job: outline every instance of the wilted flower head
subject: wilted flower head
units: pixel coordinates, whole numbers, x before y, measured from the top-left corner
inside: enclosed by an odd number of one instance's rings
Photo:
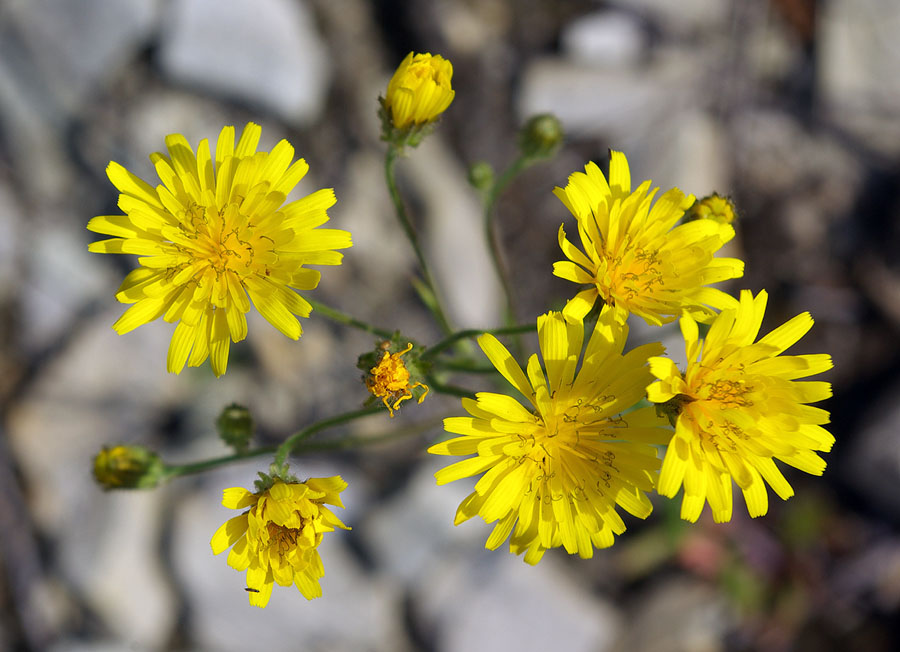
[[[715,258],[714,254],[735,235],[732,227],[712,220],[699,220],[675,226],[694,199],[676,188],[667,191],[653,204],[657,189],[650,190],[651,181],[647,180],[632,192],[628,162],[623,152],[611,151],[609,182],[594,162],[588,163],[584,173],[572,173],[565,188],[556,188],[554,192],[576,218],[578,232],[584,251],[579,250],[567,238],[562,225],[559,230],[559,243],[567,260],[554,263],[554,275],[591,287],[578,293],[566,306],[566,311],[578,317],[586,315],[599,297],[608,304],[640,316],[650,324],[658,325],[672,321],[686,310],[699,321],[709,321],[717,310],[736,306],[734,298],[707,285],[743,275],[743,262],[732,258]]]
[[[254,493],[238,486],[224,490],[222,505],[232,509],[249,508],[240,515],[229,520],[218,529],[211,540],[212,552],[217,555],[232,546],[226,563],[238,571],[247,570],[246,581],[250,604],[264,608],[269,601],[274,583],[284,586],[295,585],[304,597],[312,599],[322,595],[319,579],[325,575],[318,549],[325,533],[339,529],[350,529],[324,505],[328,504],[343,507],[339,495],[348,485],[338,475],[326,478],[311,478],[303,482],[287,483],[277,478],[268,489]]]
[[[411,382],[411,373],[402,357],[413,349],[413,344],[409,343],[404,350],[393,353],[388,350],[384,350],[381,360],[371,369],[365,379],[366,386],[373,396],[381,398],[384,404],[389,410],[391,418],[403,401],[412,398],[414,390],[418,390],[417,402],[421,404],[428,392],[428,388],[424,383],[415,381]]]
[[[297,339],[303,330],[295,315],[308,317],[312,307],[294,290],[312,290],[318,285],[320,273],[304,265],[339,265],[343,255],[334,250],[351,247],[351,234],[342,230],[317,228],[329,220],[326,210],[336,202],[332,189],[322,189],[284,206],[285,198],[309,170],[303,158],[291,163],[295,150],[283,139],[269,153],[256,151],[261,127],[249,122],[236,145],[233,126],[222,128],[213,156],[206,138],[200,142],[196,155],[182,134],[167,136],[168,154],[156,153],[150,157],[163,184],[153,187],[112,161],[106,172],[120,192],[118,206],[126,214],[93,217],[87,229],[115,237],[90,244],[90,252],[137,254],[139,267],[126,276],[116,296],[120,302],[133,304],[112,326],[120,335],[160,317],[177,324],[168,350],[167,369],[178,374],[186,364],[197,367],[209,357],[216,376],[226,372],[230,344],[245,339],[251,301],[269,322],[288,337]]]
[[[821,426],[829,422],[828,411],[807,405],[831,397],[831,384],[822,381],[796,382],[800,379],[832,368],[830,356],[822,354],[790,356],[779,355],[811,329],[813,321],[808,313],[800,314],[754,343],[764,316],[767,299],[765,290],[755,297],[745,289],[737,308],[723,311],[714,320],[704,341],[699,339],[697,324],[688,314],[680,322],[687,349],[687,367],[683,375],[669,358],[650,358],[651,371],[660,381],[648,386],[648,397],[652,402],[673,404],[677,414],[676,431],[666,451],[658,485],[658,493],[672,498],[684,484],[681,518],[696,522],[707,500],[717,523],[728,521],[732,515],[732,479],[741,487],[749,512],[754,517],[766,514],[768,507],[767,484],[784,500],[794,492],[773,460],[777,459],[805,472],[821,476],[826,464],[814,451],[830,451],[835,438]]]
[[[455,94],[450,85],[453,71],[451,62],[439,55],[417,54],[410,52],[399,66],[390,81],[382,103],[387,118],[395,130],[404,130],[412,126],[420,126],[435,121],[451,103]]]
[[[642,346],[622,355],[628,328],[617,321],[614,309],[603,310],[579,364],[584,335],[583,322],[553,311],[538,318],[538,334],[546,375],[536,354],[532,355],[524,372],[506,348],[490,334],[480,336],[479,345],[498,371],[530,402],[527,408],[509,395],[481,392],[476,400],[462,399],[463,408],[472,416],[445,418],[444,429],[462,436],[432,446],[427,452],[442,455],[475,455],[436,472],[438,485],[484,473],[457,511],[455,525],[479,515],[488,523],[498,521],[485,546],[495,550],[509,536],[510,550],[532,564],[538,563],[547,549],[563,545],[568,553],[590,558],[594,547],[609,547],[626,528],[615,506],[644,519],[653,509],[645,493],[652,490],[659,463],[654,444],[664,444],[672,434],[650,406],[621,414],[642,399],[646,382],[652,378],[646,365],[647,357],[663,351],[659,343]]]

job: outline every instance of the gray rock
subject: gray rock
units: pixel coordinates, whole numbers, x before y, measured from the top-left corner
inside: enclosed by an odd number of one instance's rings
[[[824,4],[820,21],[822,28],[817,43],[819,55],[818,80],[826,106],[835,117],[872,146],[887,153],[896,154],[900,149],[900,127],[896,118],[900,105],[900,77],[895,73],[900,66],[900,50],[897,46],[897,35],[900,31],[900,5],[890,0],[838,0]]]
[[[613,649],[619,651],[640,650],[644,652],[696,651],[712,652],[728,649],[724,638],[732,625],[734,618],[724,597],[715,588],[700,582],[683,578],[678,578],[653,586],[647,595],[641,596],[634,601],[635,613],[627,615],[629,625]]]
[[[617,4],[624,8],[630,9],[645,15],[657,22],[667,31],[679,35],[689,35],[700,30],[707,30],[727,23],[731,7],[730,3],[719,0],[687,0],[675,3],[664,0],[620,0]]]
[[[179,82],[195,85],[263,107],[274,112],[295,125],[306,125],[316,120],[322,111],[329,78],[329,64],[327,52],[316,30],[306,4],[287,0],[259,0],[255,2],[220,2],[216,0],[175,0],[169,10],[160,47],[160,63],[166,73]]]
[[[646,133],[653,132],[657,138],[677,128],[679,115],[672,107],[689,108],[699,102],[696,87],[703,74],[704,64],[692,53],[679,49],[661,52],[645,65],[599,68],[555,58],[538,59],[525,66],[521,88],[517,101],[517,112],[522,117],[544,112],[554,113],[562,122],[567,134],[573,138],[606,137],[614,146],[628,151],[628,145],[645,141]]]
[[[562,649],[573,652],[602,652],[610,649],[623,624],[615,608],[605,601],[592,595],[572,576],[563,571],[554,558],[559,551],[550,551],[539,564],[533,567],[505,551],[497,550],[450,560],[443,572],[421,587],[419,605],[426,617],[434,619],[437,649],[443,652],[459,652],[473,650],[545,650]]]
[[[120,72],[126,62],[147,43],[156,26],[158,10],[158,0],[31,0],[10,3],[8,14],[23,41],[24,55],[15,58],[13,64],[7,56],[2,57],[11,65],[19,67],[19,72],[35,76],[36,86],[52,95],[58,103],[74,111],[91,97],[97,86]]]

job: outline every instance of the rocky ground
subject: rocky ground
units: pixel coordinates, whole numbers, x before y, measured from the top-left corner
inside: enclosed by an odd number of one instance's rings
[[[702,0],[366,2],[362,0],[7,0],[0,4],[0,574],[0,648],[14,650],[431,650],[712,651],[721,650],[894,650],[900,643],[900,406],[900,46],[900,6],[890,0]],[[507,553],[482,549],[489,528],[474,520],[454,529],[451,518],[467,486],[436,487],[424,445],[440,436],[440,416],[459,411],[457,400],[434,396],[391,421],[379,416],[360,426],[365,433],[425,423],[420,434],[401,443],[298,461],[304,475],[341,475],[350,482],[342,515],[354,530],[325,539],[325,597],[308,603],[293,590],[277,589],[265,611],[248,606],[242,578],[209,552],[209,537],[229,515],[219,504],[223,487],[250,484],[261,463],[249,462],[174,482],[154,492],[102,493],[91,480],[90,459],[107,442],[143,442],[174,463],[225,454],[211,427],[221,407],[235,399],[253,408],[263,443],[274,443],[311,421],[357,406],[365,399],[354,356],[372,346],[370,337],[312,316],[299,343],[287,340],[257,318],[219,381],[204,367],[173,376],[164,371],[170,326],[157,322],[120,337],[109,328],[123,309],[112,296],[131,261],[87,253],[89,217],[115,212],[116,193],[103,172],[111,159],[152,181],[148,157],[174,131],[195,143],[229,124],[261,123],[265,148],[287,137],[312,167],[303,189],[336,188],[333,225],[353,232],[354,244],[341,267],[325,270],[316,298],[428,342],[439,337],[410,287],[416,261],[396,226],[384,184],[375,100],[408,50],[439,52],[453,60],[456,99],[433,137],[400,164],[401,181],[456,323],[477,328],[499,323],[499,295],[480,236],[480,203],[464,180],[468,164],[485,159],[501,170],[515,155],[515,128],[533,113],[552,111],[562,120],[568,140],[556,159],[526,171],[501,199],[498,217],[516,285],[519,315],[528,320],[565,300],[571,286],[549,274],[558,254],[555,231],[568,214],[550,191],[592,158],[605,167],[608,147],[626,151],[635,177],[702,195],[714,190],[733,196],[741,215],[731,252],[747,261],[742,287],[770,291],[769,327],[807,309],[817,321],[802,350],[832,353],[834,447],[823,479],[789,475],[798,495],[761,519],[683,527],[673,503],[661,500],[646,523],[633,520],[617,545],[585,562],[556,551],[533,569]]]

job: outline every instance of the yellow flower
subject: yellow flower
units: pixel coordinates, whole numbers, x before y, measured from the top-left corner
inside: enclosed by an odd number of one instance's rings
[[[103,489],[149,489],[157,486],[163,478],[165,468],[163,463],[156,453],[142,446],[133,446],[118,445],[111,447],[105,447],[94,457],[93,472],[96,481]]]
[[[719,310],[736,306],[735,298],[706,285],[743,275],[743,262],[732,258],[714,258],[714,254],[735,235],[732,226],[709,220],[700,220],[675,226],[694,199],[675,188],[667,191],[651,206],[656,189],[650,190],[651,181],[646,180],[632,193],[629,167],[624,153],[611,151],[609,183],[595,163],[588,163],[584,173],[573,172],[566,187],[554,191],[575,217],[584,253],[567,240],[563,226],[558,230],[559,243],[567,260],[554,263],[554,275],[581,284],[591,284],[590,288],[580,292],[568,302],[565,311],[577,317],[585,316],[599,297],[608,304],[640,316],[650,324],[658,325],[672,321],[685,310],[701,321],[708,321]]]
[[[787,356],[779,355],[811,329],[813,321],[808,313],[800,314],[755,342],[765,310],[768,295],[763,290],[755,298],[745,289],[736,309],[723,311],[712,324],[704,341],[699,341],[697,323],[686,314],[680,323],[687,350],[687,369],[683,375],[669,358],[650,358],[651,371],[660,381],[648,386],[648,398],[655,403],[672,402],[679,408],[675,434],[666,452],[658,485],[658,493],[672,498],[684,484],[681,518],[696,522],[707,499],[717,523],[732,519],[732,477],[742,491],[751,517],[764,515],[768,509],[767,482],[781,499],[792,497],[793,491],[772,458],[811,474],[821,475],[826,463],[813,451],[829,451],[835,438],[821,426],[829,422],[829,412],[806,404],[831,397],[831,384],[818,381],[794,382],[832,368],[831,358],[826,354]]]
[[[711,219],[722,223],[729,224],[734,222],[736,215],[733,202],[728,198],[715,193],[696,201],[690,209],[689,216],[694,219]]]
[[[336,202],[333,190],[325,188],[284,206],[285,198],[309,169],[303,158],[291,163],[295,151],[287,141],[281,140],[269,153],[256,151],[261,131],[259,125],[248,123],[235,147],[233,126],[221,129],[213,160],[207,139],[201,140],[196,155],[182,134],[167,136],[168,155],[159,152],[150,156],[163,183],[154,188],[115,162],[110,162],[106,173],[120,193],[118,206],[125,214],[92,218],[87,229],[115,237],[90,244],[90,252],[137,254],[139,267],[126,276],[116,296],[120,302],[133,304],[112,326],[120,335],[160,317],[177,324],[168,350],[167,369],[178,374],[186,364],[199,367],[209,356],[216,376],[226,372],[230,343],[243,340],[248,330],[245,315],[250,309],[250,300],[267,320],[289,338],[298,339],[303,329],[294,315],[308,317],[312,307],[293,290],[312,290],[318,285],[320,273],[303,265],[339,265],[343,255],[333,250],[352,246],[349,232],[333,229],[315,229],[329,220],[326,210]]]
[[[269,489],[254,494],[239,486],[224,490],[222,505],[232,509],[250,508],[239,516],[230,519],[217,530],[211,541],[212,552],[217,555],[233,545],[226,562],[237,571],[247,570],[246,582],[250,605],[265,607],[269,601],[274,583],[284,586],[294,584],[306,599],[320,597],[322,593],[319,580],[325,572],[317,549],[325,533],[340,529],[350,529],[324,505],[328,504],[343,507],[339,495],[348,485],[338,475],[326,478],[311,478],[302,483],[285,483],[277,478]]]
[[[548,548],[563,546],[568,553],[590,558],[594,547],[609,547],[626,528],[615,506],[644,519],[653,509],[645,493],[652,490],[659,462],[654,444],[664,444],[672,434],[650,406],[621,414],[642,399],[646,382],[652,378],[646,365],[647,357],[662,352],[662,344],[647,344],[622,355],[628,328],[617,320],[614,309],[603,310],[587,345],[581,365],[576,375],[585,332],[582,322],[552,311],[538,318],[538,336],[547,376],[542,369],[537,354],[531,356],[524,372],[505,347],[489,333],[479,337],[479,345],[495,367],[530,404],[527,408],[513,397],[494,393],[478,393],[477,400],[463,399],[463,408],[472,416],[445,418],[444,429],[462,436],[429,447],[428,452],[441,455],[475,455],[436,472],[438,485],[484,473],[457,511],[455,525],[479,514],[487,523],[498,521],[487,541],[486,548],[495,550],[509,536],[511,553],[525,553],[525,562],[536,565]]]
[[[410,383],[410,373],[402,359],[403,355],[407,353],[413,348],[413,344],[409,343],[405,350],[392,354],[385,350],[381,360],[376,366],[370,369],[370,373],[365,379],[366,385],[370,392],[376,397],[382,398],[383,403],[389,410],[391,418],[403,401],[413,397],[412,390],[417,387],[425,390],[416,401],[421,404],[428,392],[428,387],[420,382]]]
[[[421,125],[432,122],[437,119],[453,100],[455,93],[451,87],[452,63],[439,55],[417,54],[410,52],[397,69],[389,83],[383,102],[394,128],[402,130],[412,125]]]

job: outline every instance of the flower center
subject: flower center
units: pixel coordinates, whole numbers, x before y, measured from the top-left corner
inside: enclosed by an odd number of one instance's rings
[[[664,276],[661,271],[662,264],[657,250],[650,250],[639,247],[631,247],[627,238],[623,245],[616,251],[601,250],[604,261],[601,265],[595,281],[600,292],[613,303],[617,300],[622,301],[633,301],[639,297],[651,294],[662,288],[664,284]]]
[[[192,205],[188,210],[186,217],[181,226],[181,231],[173,240],[174,247],[188,259],[173,268],[176,274],[187,268],[192,268],[194,278],[199,280],[207,271],[213,272],[217,280],[227,272],[233,272],[239,279],[259,273],[270,275],[269,266],[278,259],[274,249],[275,243],[270,235],[259,234],[249,218],[240,212],[237,202],[232,202],[221,212],[214,206]]]
[[[297,548],[297,541],[301,534],[302,530],[298,528],[290,528],[279,525],[273,522],[267,522],[267,529],[269,536],[269,548],[274,549],[279,555],[285,555]]]

